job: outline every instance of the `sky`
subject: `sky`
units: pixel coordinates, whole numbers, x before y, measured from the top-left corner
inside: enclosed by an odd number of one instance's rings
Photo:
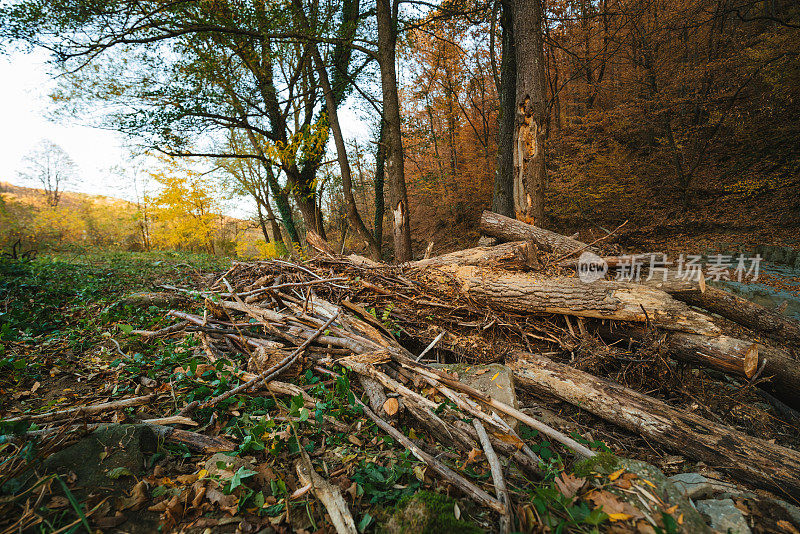
[[[23,167],[23,158],[43,139],[48,139],[61,146],[77,164],[81,182],[68,190],[134,200],[133,179],[126,180],[107,172],[111,166],[125,166],[129,160],[126,137],[117,132],[86,126],[78,118],[70,121],[61,117],[57,123],[48,118],[51,102],[49,96],[57,83],[47,65],[47,55],[43,50],[26,53],[20,51],[0,56],[0,148],[0,181],[29,186],[18,174]],[[350,105],[340,111],[340,120],[345,138],[364,137],[370,131]],[[244,200],[231,203],[226,209],[226,214],[237,217],[248,217],[255,207]]]

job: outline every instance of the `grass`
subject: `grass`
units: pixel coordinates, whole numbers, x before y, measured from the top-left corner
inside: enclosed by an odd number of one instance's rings
[[[88,252],[79,254],[54,254],[31,261],[0,259],[0,389],[28,385],[43,378],[43,371],[51,366],[58,368],[78,364],[81,359],[119,332],[119,324],[135,324],[139,328],[160,324],[166,310],[153,306],[136,308],[116,305],[120,299],[133,292],[155,290],[162,284],[191,286],[197,284],[200,277],[212,270],[218,271],[230,265],[230,260],[205,255],[163,252],[156,253]]]

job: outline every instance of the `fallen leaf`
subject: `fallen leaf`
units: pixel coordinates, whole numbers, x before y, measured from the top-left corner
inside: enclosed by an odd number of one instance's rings
[[[454,503],[454,515],[456,520],[459,520],[461,516],[461,513],[460,508],[459,508],[457,503]]]
[[[621,500],[611,492],[601,490],[595,492],[588,496],[588,500],[592,501],[597,507],[602,507],[602,511],[610,516],[613,514],[623,514],[631,516],[625,519],[635,518],[636,519],[643,518],[644,514],[639,510],[630,504]]]
[[[612,514],[608,514],[610,521],[622,521],[627,520],[632,518],[632,516],[628,514],[622,513],[610,513]]]
[[[800,534],[800,531],[792,524],[785,520],[777,520],[777,526],[783,530],[791,534]]]
[[[69,503],[68,499],[63,496],[54,496],[46,505],[47,508],[52,509],[56,509],[66,507]]]
[[[237,500],[236,496],[231,494],[226,495],[217,489],[213,488],[207,488],[205,494],[205,495],[209,502],[218,506],[222,510],[232,515],[235,515],[237,511]]]
[[[474,375],[477,376],[484,374],[489,371],[487,370],[489,369],[482,369],[475,372]]]
[[[614,481],[618,478],[625,472],[625,468],[623,468],[611,473],[608,477],[610,481]]]
[[[349,433],[348,437],[348,441],[357,446],[363,446],[363,442],[358,438],[355,436]]]
[[[492,376],[491,381],[493,381],[499,376],[499,372],[496,373]]]
[[[399,403],[397,399],[393,397],[389,397],[383,405],[383,410],[387,415],[392,416],[396,414],[399,408]]]
[[[147,483],[143,480],[135,484],[130,493],[130,496],[119,499],[116,506],[121,510],[125,510],[130,509],[135,510],[139,510],[148,499]]]
[[[574,497],[580,489],[584,486],[586,479],[577,477],[571,474],[564,472],[559,477],[554,480],[559,490],[565,497],[570,498]]]

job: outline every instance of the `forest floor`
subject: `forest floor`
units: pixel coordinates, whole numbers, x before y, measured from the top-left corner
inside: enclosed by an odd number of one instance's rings
[[[137,330],[157,330],[176,322],[167,312],[178,309],[201,318],[216,311],[207,291],[230,266],[231,261],[199,255],[155,253],[83,253],[47,257],[28,262],[0,260],[0,415],[21,422],[0,421],[0,532],[156,531],[225,532],[331,532],[328,516],[294,471],[304,449],[317,469],[343,492],[359,532],[432,532],[497,531],[496,514],[465,497],[366,418],[352,396],[359,390],[340,366],[332,377],[307,359],[281,378],[294,387],[295,395],[244,393],[194,413],[188,430],[208,434],[234,446],[226,456],[168,441],[143,451],[116,434],[100,447],[98,458],[83,458],[67,473],[48,470],[46,457],[75,443],[92,428],[20,441],[12,435],[48,426],[29,419],[37,414],[151,395],[151,402],[72,422],[124,424],[173,416],[192,401],[207,402],[244,380],[230,369],[247,367],[247,356],[230,351],[214,363],[197,334],[143,338]],[[657,477],[616,462],[617,456],[650,463],[667,476],[692,472],[723,485],[734,483],[727,475],[553,398],[518,389],[520,407],[601,455],[595,461],[578,461],[567,448],[520,424],[519,435],[543,462],[538,479],[512,469],[508,480],[519,532],[692,532],[684,507],[662,495]],[[576,340],[572,351],[561,354],[581,369],[594,371],[693,412],[792,448],[800,446],[800,434],[748,387],[736,384],[720,389],[718,374],[684,366],[671,366],[658,359],[643,364],[620,364],[588,340]],[[498,360],[509,348],[525,348],[523,341],[466,323],[432,352],[440,361],[478,366]],[[369,297],[360,304],[411,353],[418,353],[435,338],[441,322],[431,309],[410,319],[400,300]],[[489,465],[479,450],[465,452],[437,445],[435,434],[406,420],[398,427],[404,435],[440,453],[440,458],[467,480],[493,494]],[[798,532],[786,512],[763,508],[771,494],[741,486],[732,498],[754,532]],[[635,509],[615,495],[632,487],[657,495],[650,504]],[[83,464],[91,464],[101,471],[100,483],[90,489],[81,485]],[[238,273],[237,292],[258,284],[259,270]],[[444,409],[448,403],[432,387],[421,394]],[[103,464],[122,446],[132,456],[116,464]],[[356,276],[342,282],[355,295],[364,282]],[[553,328],[568,337],[567,324]],[[274,265],[260,274],[275,277]],[[163,286],[184,288],[178,293]]]

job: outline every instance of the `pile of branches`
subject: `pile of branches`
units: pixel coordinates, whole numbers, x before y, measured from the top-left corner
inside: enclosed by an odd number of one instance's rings
[[[707,419],[598,375],[608,361],[620,358],[611,377],[620,380],[634,369],[654,369],[669,359],[698,364],[743,381],[748,389],[757,390],[783,414],[795,418],[799,400],[800,370],[793,347],[800,339],[800,328],[793,321],[698,281],[618,282],[607,279],[585,284],[574,275],[575,257],[587,249],[601,255],[598,247],[486,212],[481,228],[500,243],[400,265],[383,265],[359,256],[340,256],[313,233],[307,240],[316,254],[312,259],[237,263],[200,294],[206,301],[203,314],[172,309],[176,324],[154,331],[133,331],[145,340],[187,334],[198,337],[210,365],[225,360],[224,368],[240,379],[239,384],[212,398],[186,403],[165,419],[150,420],[164,437],[205,453],[236,448],[226,438],[170,428],[239,394],[301,396],[306,407],[313,410],[319,400],[289,381],[304,368],[337,378],[343,371],[356,378],[363,395],[353,396],[367,417],[453,488],[499,515],[501,532],[513,531],[515,510],[506,481],[510,465],[534,480],[543,476],[543,462],[508,421],[518,421],[578,459],[594,457],[596,452],[557,429],[460,381],[458,375],[430,365],[438,361],[480,363],[504,361],[522,390],[559,399],[694,460],[706,462],[736,480],[783,495],[800,496],[800,452],[747,434],[716,420]],[[304,451],[295,471],[325,506],[338,532],[357,532],[340,490],[318,474]],[[441,461],[443,450],[482,451],[489,462],[494,490],[490,493]],[[46,434],[74,422],[75,417],[153,401],[148,396],[36,416]],[[428,430],[438,443],[411,438],[401,431],[401,420]],[[420,390],[434,391],[447,402],[434,402]],[[343,424],[326,415],[324,422],[339,429]],[[641,347],[634,358],[625,358],[633,344]],[[558,362],[554,356],[567,356],[573,365]],[[239,367],[231,355],[245,355]],[[628,349],[617,349],[620,339]]]

